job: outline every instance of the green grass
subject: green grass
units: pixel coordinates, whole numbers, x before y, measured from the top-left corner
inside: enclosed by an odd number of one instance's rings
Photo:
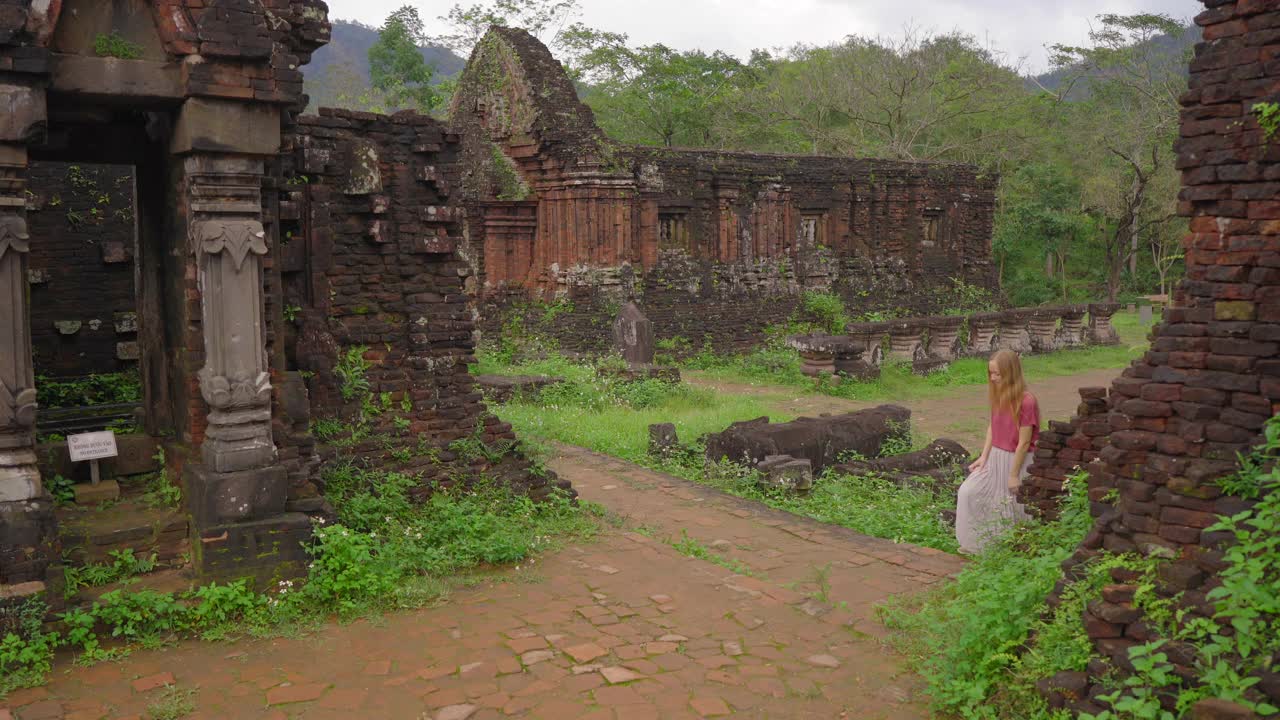
[[[791,420],[792,416],[769,411],[769,402],[765,399],[720,393],[683,384],[675,385],[653,381],[622,383],[597,376],[594,366],[575,363],[560,357],[519,365],[504,365],[483,353],[474,372],[500,374],[542,374],[565,378],[567,382],[544,391],[539,398],[519,398],[497,408],[497,414],[516,429],[518,434],[573,444],[638,463],[647,462],[648,426],[656,423],[673,422],[682,441],[689,442],[704,434],[721,431],[731,423],[765,415],[776,421]]]
[[[954,509],[954,487],[935,492],[925,488],[903,487],[876,477],[855,478],[829,474],[818,478],[811,493],[801,496],[765,491],[757,487],[754,472],[730,466],[704,467],[699,436],[724,430],[731,423],[766,415],[778,423],[795,417],[776,410],[778,402],[794,397],[797,389],[870,402],[907,400],[941,396],[953,388],[986,384],[986,360],[971,357],[953,363],[948,369],[921,379],[903,365],[886,365],[879,380],[865,383],[821,383],[801,374],[798,354],[775,344],[741,357],[720,357],[702,353],[690,361],[704,377],[760,385],[762,391],[750,396],[657,382],[621,383],[598,376],[595,367],[556,356],[516,365],[506,364],[494,353],[481,353],[476,373],[552,375],[567,381],[535,398],[519,398],[495,410],[523,436],[572,444],[678,476],[780,509],[874,536],[953,552],[957,550],[952,528],[940,519],[941,512]],[[1138,326],[1137,314],[1122,314],[1114,320],[1123,342],[1118,346],[1092,347],[1024,358],[1024,367],[1030,381],[1102,368],[1122,368],[1143,352],[1145,329]],[[654,458],[647,454],[649,424],[673,422],[685,448],[672,458]]]
[[[954,553],[958,550],[953,528],[941,520],[942,511],[955,509],[954,487],[945,488],[937,493],[919,487],[901,487],[890,481],[872,475],[857,477],[828,473],[816,479],[811,493],[801,495],[765,490],[757,486],[754,472],[737,472],[724,466],[704,472],[701,468],[678,468],[669,463],[663,468],[673,473],[714,487],[731,494],[763,503],[771,507],[851,529],[866,535],[933,548]]]
[[[567,379],[563,387],[537,398],[523,398],[496,408],[496,412],[522,435],[577,445],[710,486],[790,512],[850,528],[866,534],[955,552],[954,532],[939,519],[940,511],[954,508],[954,492],[936,494],[919,488],[901,488],[886,480],[827,475],[817,479],[813,492],[801,497],[759,490],[754,472],[729,464],[705,468],[700,435],[721,431],[731,423],[768,414],[775,421],[788,421],[792,416],[768,411],[771,399],[722,393],[681,385],[662,385],[655,395],[621,390],[595,375],[594,370],[559,358],[520,366],[504,366],[489,359],[483,366],[485,371],[506,374],[553,374]],[[683,444],[682,451],[669,458],[654,458],[647,453],[648,425],[662,422],[675,423]]]
[[[1086,585],[1069,589],[1059,610],[1046,614],[1045,598],[1062,577],[1061,562],[1071,555],[1092,524],[1083,475],[1072,479],[1061,517],[1052,523],[1024,523],[981,552],[955,579],[923,593],[898,596],[880,608],[882,618],[891,631],[890,642],[926,680],[935,711],[941,716],[983,720],[1013,718],[1065,720],[1066,716],[1051,712],[1037,691],[1034,682],[1062,670],[1083,670],[1092,652],[1080,618],[1086,603],[1095,597],[1108,577],[1103,566]]]

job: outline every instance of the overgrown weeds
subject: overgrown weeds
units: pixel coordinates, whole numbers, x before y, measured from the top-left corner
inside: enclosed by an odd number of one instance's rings
[[[284,628],[317,623],[334,613],[343,619],[388,609],[419,606],[440,600],[448,592],[450,579],[463,572],[515,563],[536,562],[536,556],[568,539],[587,540],[598,530],[603,512],[597,506],[574,502],[559,492],[538,503],[490,480],[468,487],[438,488],[423,502],[413,500],[419,481],[404,475],[362,469],[348,464],[329,468],[326,490],[338,513],[338,524],[316,526],[314,542],[308,547],[312,560],[306,580],[280,582],[275,588],[255,589],[243,580],[224,585],[213,583],[178,593],[118,588],[106,593],[90,606],[62,613],[63,633],[44,632],[42,623],[49,609],[42,600],[32,600],[0,618],[0,695],[18,687],[38,684],[49,670],[56,647],[73,647],[82,662],[90,663],[121,656],[134,643],[150,648],[181,637],[199,637],[212,640],[279,632]],[[126,551],[113,556],[113,564],[68,571],[68,587],[104,584],[150,569],[155,559],[140,560]],[[125,646],[106,649],[107,637]]]
[[[927,681],[935,708],[947,715],[975,719],[1051,717],[1047,707],[1036,692],[1034,682],[1059,670],[1082,669],[1090,654],[1080,617],[1083,607],[1074,603],[1045,620],[1045,599],[1061,575],[1061,563],[1074,551],[1091,525],[1084,475],[1069,480],[1069,494],[1059,519],[1053,523],[1020,525],[989,546],[952,583],[928,592],[892,601],[882,609],[882,620],[894,631],[893,642]],[[1042,643],[1034,653],[1023,648],[1032,629],[1039,629]]]
[[[1212,698],[1237,703],[1264,717],[1280,713],[1256,687],[1280,649],[1280,466],[1280,415],[1269,420],[1265,429],[1266,441],[1245,458],[1240,472],[1219,482],[1234,492],[1258,497],[1256,504],[1206,529],[1234,537],[1206,599],[1212,603],[1212,617],[1201,613],[1160,582],[1161,557],[1103,553],[1074,569],[1054,608],[1044,602],[1062,575],[1061,566],[1091,526],[1084,474],[1071,477],[1061,516],[1055,523],[1021,525],[988,548],[950,584],[911,598],[894,600],[880,610],[887,625],[895,631],[893,641],[928,682],[935,709],[944,715],[982,720],[1000,718],[1068,718],[1067,711],[1052,711],[1037,692],[1036,683],[1064,671],[1083,671],[1098,659],[1109,669],[1100,679],[1109,690],[1096,698],[1107,708],[1097,715],[1081,714],[1083,720],[1175,719],[1184,716],[1197,701]],[[1098,658],[1081,620],[1087,605],[1101,596],[1104,586],[1114,583],[1119,569],[1134,588],[1134,602],[1152,639],[1129,648],[1126,669],[1110,667],[1110,660]]]

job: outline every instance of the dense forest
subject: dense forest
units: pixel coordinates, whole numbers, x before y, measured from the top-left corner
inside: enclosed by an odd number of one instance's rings
[[[412,108],[443,115],[462,59],[490,24],[524,27],[543,39],[565,65],[606,133],[619,141],[638,144],[972,163],[1001,176],[993,249],[1005,297],[1017,305],[1132,297],[1167,292],[1180,275],[1182,223],[1176,214],[1179,179],[1173,149],[1178,132],[1178,98],[1186,90],[1186,66],[1199,29],[1163,15],[1103,15],[1094,19],[1087,46],[1051,46],[1052,70],[1037,77],[965,32],[924,33],[908,29],[893,37],[850,36],[832,45],[797,45],[783,52],[756,50],[746,60],[727,53],[633,44],[625,34],[594,29],[575,22],[578,0],[490,0],[486,5],[458,6],[430,25],[408,4],[393,13],[379,29],[337,21],[331,46],[318,52],[306,78],[313,104],[381,111]]]

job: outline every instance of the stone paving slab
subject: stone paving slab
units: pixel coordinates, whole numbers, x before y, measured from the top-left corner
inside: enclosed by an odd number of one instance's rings
[[[629,520],[629,527],[609,530],[596,542],[575,546],[499,574],[502,581],[459,590],[444,605],[329,627],[311,636],[219,644],[190,641],[157,651],[137,651],[122,661],[80,669],[61,659],[48,686],[14,693],[0,704],[0,717],[93,720],[144,717],[166,682],[195,691],[192,718],[406,718],[410,720],[485,720],[510,717],[607,720],[710,717],[907,719],[929,717],[917,678],[903,672],[901,660],[880,644],[872,607],[892,594],[918,590],[959,570],[962,561],[943,553],[869,538],[777,511],[581,449],[564,446],[551,467],[574,482],[581,494]],[[664,540],[682,532],[750,569],[750,576],[680,554]]]

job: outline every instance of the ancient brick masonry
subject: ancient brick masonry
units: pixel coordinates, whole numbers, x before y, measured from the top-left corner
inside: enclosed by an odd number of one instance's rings
[[[424,486],[471,480],[485,473],[541,498],[558,482],[553,475],[531,474],[529,461],[513,451],[495,464],[481,457],[463,457],[449,449],[450,442],[473,435],[494,446],[514,443],[512,428],[487,412],[467,365],[473,360],[474,316],[463,286],[471,268],[456,253],[460,235],[460,214],[448,201],[456,183],[458,143],[436,120],[407,112],[392,116],[324,109],[318,117],[302,116],[286,141],[284,197],[285,233],[294,238],[284,247],[281,268],[287,305],[299,308],[297,337],[288,350],[291,364],[315,374],[309,384],[312,416],[354,422],[364,411],[359,398],[343,397],[334,369],[341,355],[363,346],[370,391],[384,410],[367,420],[371,434],[392,440],[371,439],[343,452],[360,454],[372,466],[419,475]]]
[[[1205,30],[1191,65],[1190,88],[1184,96],[1178,158],[1184,185],[1178,210],[1191,220],[1186,246],[1187,276],[1153,336],[1150,350],[1111,385],[1106,416],[1090,414],[1072,425],[1067,446],[1038,459],[1032,498],[1041,502],[1062,466],[1075,461],[1065,455],[1076,437],[1096,440],[1097,423],[1105,420],[1111,431],[1096,463],[1090,464],[1089,492],[1097,518],[1094,529],[1065,567],[1069,577],[1074,567],[1103,551],[1152,553],[1172,559],[1161,569],[1162,593],[1179,593],[1193,614],[1211,615],[1214,606],[1205,598],[1222,566],[1224,534],[1206,531],[1219,515],[1231,515],[1250,507],[1250,501],[1224,495],[1214,481],[1235,470],[1237,456],[1257,442],[1263,423],[1280,409],[1280,167],[1280,137],[1267,140],[1252,110],[1254,103],[1280,101],[1280,9],[1273,2],[1208,0],[1197,21]],[[1133,604],[1132,577],[1118,572],[1100,601],[1090,605],[1083,621],[1099,652],[1119,668],[1127,667],[1127,648],[1150,639],[1152,631]],[[1106,668],[1095,662],[1087,675],[1058,678],[1053,684],[1072,689],[1069,693],[1049,692],[1051,702],[1097,712],[1098,677]],[[1249,693],[1280,702],[1280,676],[1272,671]],[[1167,647],[1179,673],[1191,673],[1186,649],[1174,644]],[[1100,501],[1117,493],[1114,506]]]
[[[39,374],[56,377],[109,373],[135,367],[138,354],[134,270],[134,178],[130,167],[103,165],[78,165],[54,162],[33,164],[31,171],[31,194],[28,213],[30,233],[45,240],[32,247],[28,277],[32,294],[31,321],[35,361]]]
[[[363,412],[379,442],[353,448],[370,466],[421,472],[424,492],[433,482],[489,475],[541,497],[557,483],[515,452],[452,454],[448,443],[465,436],[491,442],[513,442],[510,428],[486,414],[467,372],[473,321],[462,286],[471,271],[455,251],[461,227],[447,203],[456,175],[457,140],[426,118],[353,115],[297,120],[296,112],[306,105],[298,69],[328,37],[327,8],[320,0],[152,0],[141,5],[80,0],[0,0],[0,585],[24,584],[20,595],[32,594],[58,557],[51,497],[43,485],[34,452],[37,409],[30,320],[58,307],[30,311],[29,253],[56,249],[49,225],[30,233],[28,184],[33,159],[134,165],[138,185],[136,293],[146,429],[165,441],[170,476],[183,484],[185,510],[191,515],[193,565],[200,574],[267,578],[304,572],[312,515],[325,509],[316,492],[321,448],[312,432],[312,417],[351,422]],[[365,347],[368,408],[337,391],[332,368],[354,347]],[[118,33],[130,57],[102,57],[92,39]]]
[[[1080,388],[1081,402],[1076,415],[1066,422],[1050,421],[1048,430],[1040,434],[1036,452],[1021,494],[1022,500],[1036,511],[1039,516],[1047,519],[1055,516],[1069,477],[1082,470],[1087,472],[1098,459],[1100,451],[1107,446],[1110,427],[1106,417],[1109,410],[1106,400],[1107,388]]]
[[[624,146],[607,139],[548,49],[524,31],[495,28],[474,51],[454,99],[450,121],[463,143],[460,202],[466,206],[471,258],[486,331],[497,331],[512,306],[532,297],[569,299],[546,330],[571,349],[602,350],[612,308],[630,299],[640,303],[662,338],[682,337],[699,345],[707,338],[721,349],[745,347],[761,340],[764,328],[793,314],[804,290],[835,291],[855,310],[894,306],[925,314],[939,310],[946,298],[935,291],[956,280],[992,287],[990,241],[996,179],[970,166]]]

